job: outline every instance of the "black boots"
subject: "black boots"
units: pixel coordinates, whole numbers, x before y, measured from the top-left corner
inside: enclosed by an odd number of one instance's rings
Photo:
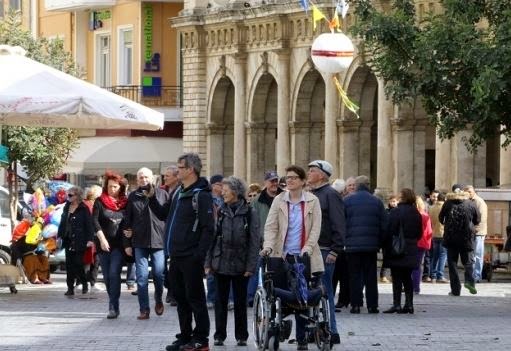
[[[402,312],[401,306],[397,305],[399,306],[393,306],[387,310],[386,310],[382,312],[388,314],[395,313],[402,313],[401,310]]]
[[[399,313],[405,314],[407,313],[412,314],[414,313],[413,302],[413,291],[406,291],[405,294],[405,300],[406,298],[405,304]]]

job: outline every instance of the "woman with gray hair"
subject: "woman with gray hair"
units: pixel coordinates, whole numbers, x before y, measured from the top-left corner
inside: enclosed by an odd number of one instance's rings
[[[91,212],[83,201],[84,194],[82,188],[76,186],[69,188],[67,196],[68,201],[64,207],[61,222],[58,231],[58,237],[62,239],[63,245],[65,249],[66,259],[66,280],[68,289],[65,296],[74,296],[74,285],[75,279],[79,279],[82,285],[82,294],[88,293],[88,286],[84,268],[83,258],[86,248],[93,245],[94,231],[92,220]]]
[[[206,273],[213,272],[215,276],[216,289],[215,314],[216,330],[214,336],[214,346],[222,346],[227,336],[226,332],[229,294],[232,283],[234,298],[235,336],[238,346],[246,346],[248,337],[247,318],[247,286],[249,277],[255,272],[260,240],[259,235],[259,221],[255,210],[250,207],[245,199],[246,185],[238,178],[231,176],[222,180],[222,194],[224,202],[218,213],[214,242],[207,256],[205,265]]]

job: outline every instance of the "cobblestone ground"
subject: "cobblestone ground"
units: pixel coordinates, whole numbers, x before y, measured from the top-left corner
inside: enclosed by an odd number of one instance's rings
[[[63,296],[65,291],[64,274],[58,273],[52,276],[54,285],[20,285],[18,294],[9,294],[8,289],[0,288],[0,350],[53,350],[163,350],[179,330],[175,307],[166,306],[165,313],[160,317],[152,313],[149,321],[138,321],[138,299],[123,287],[121,299],[121,316],[116,320],[106,320],[107,296],[103,291],[83,295],[78,294],[72,299]],[[352,315],[345,309],[336,315],[340,328],[342,345],[335,348],[339,350],[484,350],[511,350],[511,281],[499,279],[496,283],[484,283],[477,286],[479,293],[473,297],[465,289],[460,297],[447,296],[450,289],[448,284],[422,284],[422,293],[415,297],[415,315],[367,315],[365,308],[360,315]],[[248,348],[237,348],[233,339],[232,311],[229,315],[229,336],[224,347],[211,348],[217,350],[255,350],[250,338]],[[379,284],[381,311],[391,304],[391,284]],[[282,350],[295,350],[295,345],[282,344]],[[214,314],[210,311],[212,322],[212,335],[214,328]],[[311,343],[309,350],[315,349]],[[251,322],[251,309],[248,316]]]

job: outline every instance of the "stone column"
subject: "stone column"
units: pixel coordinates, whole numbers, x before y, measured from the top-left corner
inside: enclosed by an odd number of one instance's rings
[[[445,191],[450,191],[451,187],[453,183],[451,179],[451,173],[453,165],[451,161],[451,140],[445,140],[441,141],[437,133],[436,137],[435,158],[435,189]]]
[[[287,50],[278,53],[278,91],[277,114],[277,141],[276,146],[277,150],[276,157],[277,171],[279,175],[283,175],[285,173],[285,169],[290,163],[289,123],[290,111],[289,93],[290,89],[289,84],[289,76],[290,56]]]
[[[359,137],[358,156],[358,175],[366,175],[370,180],[371,176],[371,142],[373,142],[371,139],[371,128],[374,122],[372,120],[368,121],[361,120],[361,124],[359,128],[358,139]],[[374,187],[374,184],[370,185]]]
[[[378,82],[378,106],[377,155],[377,188],[390,192],[392,188],[393,172],[392,147],[392,129],[391,122],[394,112],[394,106],[391,100],[387,99],[384,92],[384,87],[383,80],[379,79]]]
[[[223,132],[224,126],[218,125],[211,122],[206,125],[207,130],[206,147],[206,151],[207,155],[209,155],[207,164],[206,165],[206,174],[209,176],[220,173],[221,175],[224,171]],[[219,152],[220,149],[223,152]]]
[[[422,194],[424,190],[425,186],[425,176],[426,168],[425,170],[426,154],[425,150],[426,138],[426,120],[420,119],[421,120],[416,120],[416,124],[414,128],[414,162],[413,187],[414,191],[418,194]]]
[[[500,183],[498,183],[502,185],[507,184],[507,185],[511,184],[511,145],[505,149],[501,147],[500,150]],[[503,136],[502,135],[500,140],[501,144],[505,142],[505,137]]]
[[[246,155],[246,138],[245,129],[246,107],[246,66],[245,68],[246,61],[245,57],[237,57],[235,61],[235,99],[234,103],[235,107],[234,116],[234,137],[233,160],[233,175],[241,178],[242,179],[246,179],[247,170]]]
[[[340,141],[339,145],[340,165],[339,177],[345,179],[351,176],[355,176],[359,175],[359,151],[358,153],[359,145],[359,129],[361,125],[361,120],[341,120],[338,121]]]
[[[414,134],[413,125],[415,121],[410,119],[395,119],[392,121],[393,131],[393,141],[394,173],[395,175],[393,189],[396,194],[403,188],[412,188],[414,184],[413,180],[414,170],[414,163],[413,159],[414,155]]]
[[[486,170],[485,156],[486,152],[486,147],[484,145],[474,152],[469,151],[464,143],[463,138],[469,138],[473,132],[469,129],[458,132],[454,139],[454,145],[455,165],[452,181],[456,183],[469,184],[476,186],[485,186]]]
[[[291,163],[305,168],[306,169],[309,162],[311,161],[309,156],[310,154],[311,143],[310,142],[311,122],[289,122],[290,129],[291,145]]]
[[[334,74],[325,74],[325,123],[324,146],[324,159],[329,162],[330,162],[334,169],[332,176],[332,180],[336,178],[339,172],[337,166],[338,162],[337,151],[337,115],[339,104],[339,96],[333,80]]]

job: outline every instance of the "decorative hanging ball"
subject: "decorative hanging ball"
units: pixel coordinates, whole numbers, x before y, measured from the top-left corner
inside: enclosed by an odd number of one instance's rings
[[[313,43],[311,49],[311,56],[314,63],[318,70],[325,73],[338,73],[348,69],[354,58],[354,46],[351,40],[344,33],[323,33],[316,38]]]

